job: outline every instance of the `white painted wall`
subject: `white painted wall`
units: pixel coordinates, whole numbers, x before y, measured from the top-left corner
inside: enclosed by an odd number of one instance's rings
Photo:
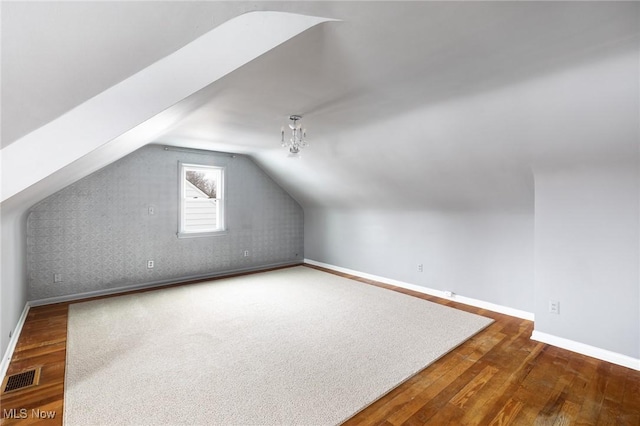
[[[2,265],[0,273],[0,345],[1,353],[6,356],[5,352],[10,340],[9,333],[13,331],[24,308],[27,299],[25,251],[26,237],[26,217],[23,210],[13,203],[3,203],[1,207],[0,224],[0,242],[1,248],[0,261]]]
[[[305,209],[305,258],[438,290],[448,290],[460,295],[533,313],[533,264],[534,234],[532,213],[505,214],[489,212],[444,213],[424,211],[399,212],[395,211]],[[417,264],[424,264],[424,272],[418,272]]]
[[[639,359],[640,355],[640,277],[639,270],[640,200],[639,167],[637,162],[632,165],[615,168],[585,168],[539,171],[535,179],[536,196],[535,207],[535,330],[540,332],[590,345]],[[560,315],[548,313],[549,300],[560,301]]]

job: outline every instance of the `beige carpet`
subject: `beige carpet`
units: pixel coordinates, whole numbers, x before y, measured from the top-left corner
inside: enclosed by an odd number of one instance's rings
[[[276,271],[70,305],[69,314],[64,411],[64,425],[281,425],[328,425],[342,422],[491,323],[489,319],[305,267],[295,267]]]

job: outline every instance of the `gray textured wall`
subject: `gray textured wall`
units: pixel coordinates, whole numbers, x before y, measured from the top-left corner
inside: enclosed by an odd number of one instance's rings
[[[247,157],[200,152],[166,151],[162,146],[150,145],[71,185],[33,206],[27,220],[27,268],[29,301],[164,281],[170,281],[262,266],[295,262],[303,260],[303,211],[301,206]],[[178,161],[207,165],[226,166],[226,221],[228,232],[224,235],[196,238],[177,238],[178,210]],[[155,260],[155,269],[147,269],[147,260]],[[62,282],[54,283],[54,274],[62,274]],[[155,206],[155,215],[148,215],[149,205]],[[243,257],[243,250],[249,250],[250,256]]]

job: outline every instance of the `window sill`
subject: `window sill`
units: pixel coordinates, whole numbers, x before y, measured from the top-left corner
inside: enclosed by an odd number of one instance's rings
[[[188,238],[212,237],[219,236],[228,235],[228,230],[220,230],[222,231],[200,232],[179,232],[176,234],[179,239]]]

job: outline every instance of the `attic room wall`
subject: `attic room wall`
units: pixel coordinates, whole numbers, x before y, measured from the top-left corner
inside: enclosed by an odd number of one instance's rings
[[[640,274],[638,260],[640,256],[640,173],[637,161],[634,165],[603,168],[577,168],[566,170],[544,170],[536,174],[535,237],[536,241],[535,278],[536,299],[535,314],[535,331],[590,345],[640,360]],[[560,315],[549,313],[548,304],[551,300],[560,302]],[[634,153],[637,159],[637,146]]]
[[[177,281],[188,278],[267,266],[300,262],[303,257],[303,213],[300,206],[247,157],[191,151],[165,150],[163,146],[149,145],[71,185],[33,206],[27,220],[27,276],[29,300],[83,294],[151,283]],[[178,210],[178,161],[197,164],[226,166],[226,220],[228,231],[225,235],[195,238],[177,238]],[[53,283],[56,272],[62,275],[62,282]],[[155,215],[148,215],[148,205],[155,206]],[[154,260],[155,268],[147,269],[147,260]],[[249,250],[249,257],[243,257],[244,250]]]
[[[640,366],[640,274],[638,260],[640,256],[640,150],[640,53],[638,39],[634,38],[622,44],[630,48],[594,66],[587,80],[581,81],[575,73],[570,74],[575,80],[574,90],[568,85],[555,98],[546,115],[539,114],[537,118],[544,125],[531,130],[530,137],[541,144],[545,141],[575,147],[569,155],[552,157],[541,149],[534,167],[535,185],[535,332],[568,340],[567,345],[576,342],[630,357],[627,364]],[[560,96],[576,98],[582,94],[592,98],[571,109],[558,109]],[[560,301],[560,315],[549,313],[548,301]],[[579,113],[572,117],[573,110]]]
[[[0,312],[0,353],[4,354],[8,346],[10,339],[9,333],[14,331],[27,301],[27,293],[25,285],[26,279],[26,270],[24,262],[25,244],[25,218],[21,211],[12,200],[2,204],[0,217],[1,223],[1,233],[0,237],[1,251],[1,273],[0,300],[1,305]]]
[[[305,209],[305,255],[308,259],[443,291],[448,290],[460,295],[533,313],[533,237],[533,213],[509,214],[483,212],[471,213],[444,213],[424,211],[404,212],[361,210],[356,211]],[[423,272],[418,271],[417,264],[423,264]]]

